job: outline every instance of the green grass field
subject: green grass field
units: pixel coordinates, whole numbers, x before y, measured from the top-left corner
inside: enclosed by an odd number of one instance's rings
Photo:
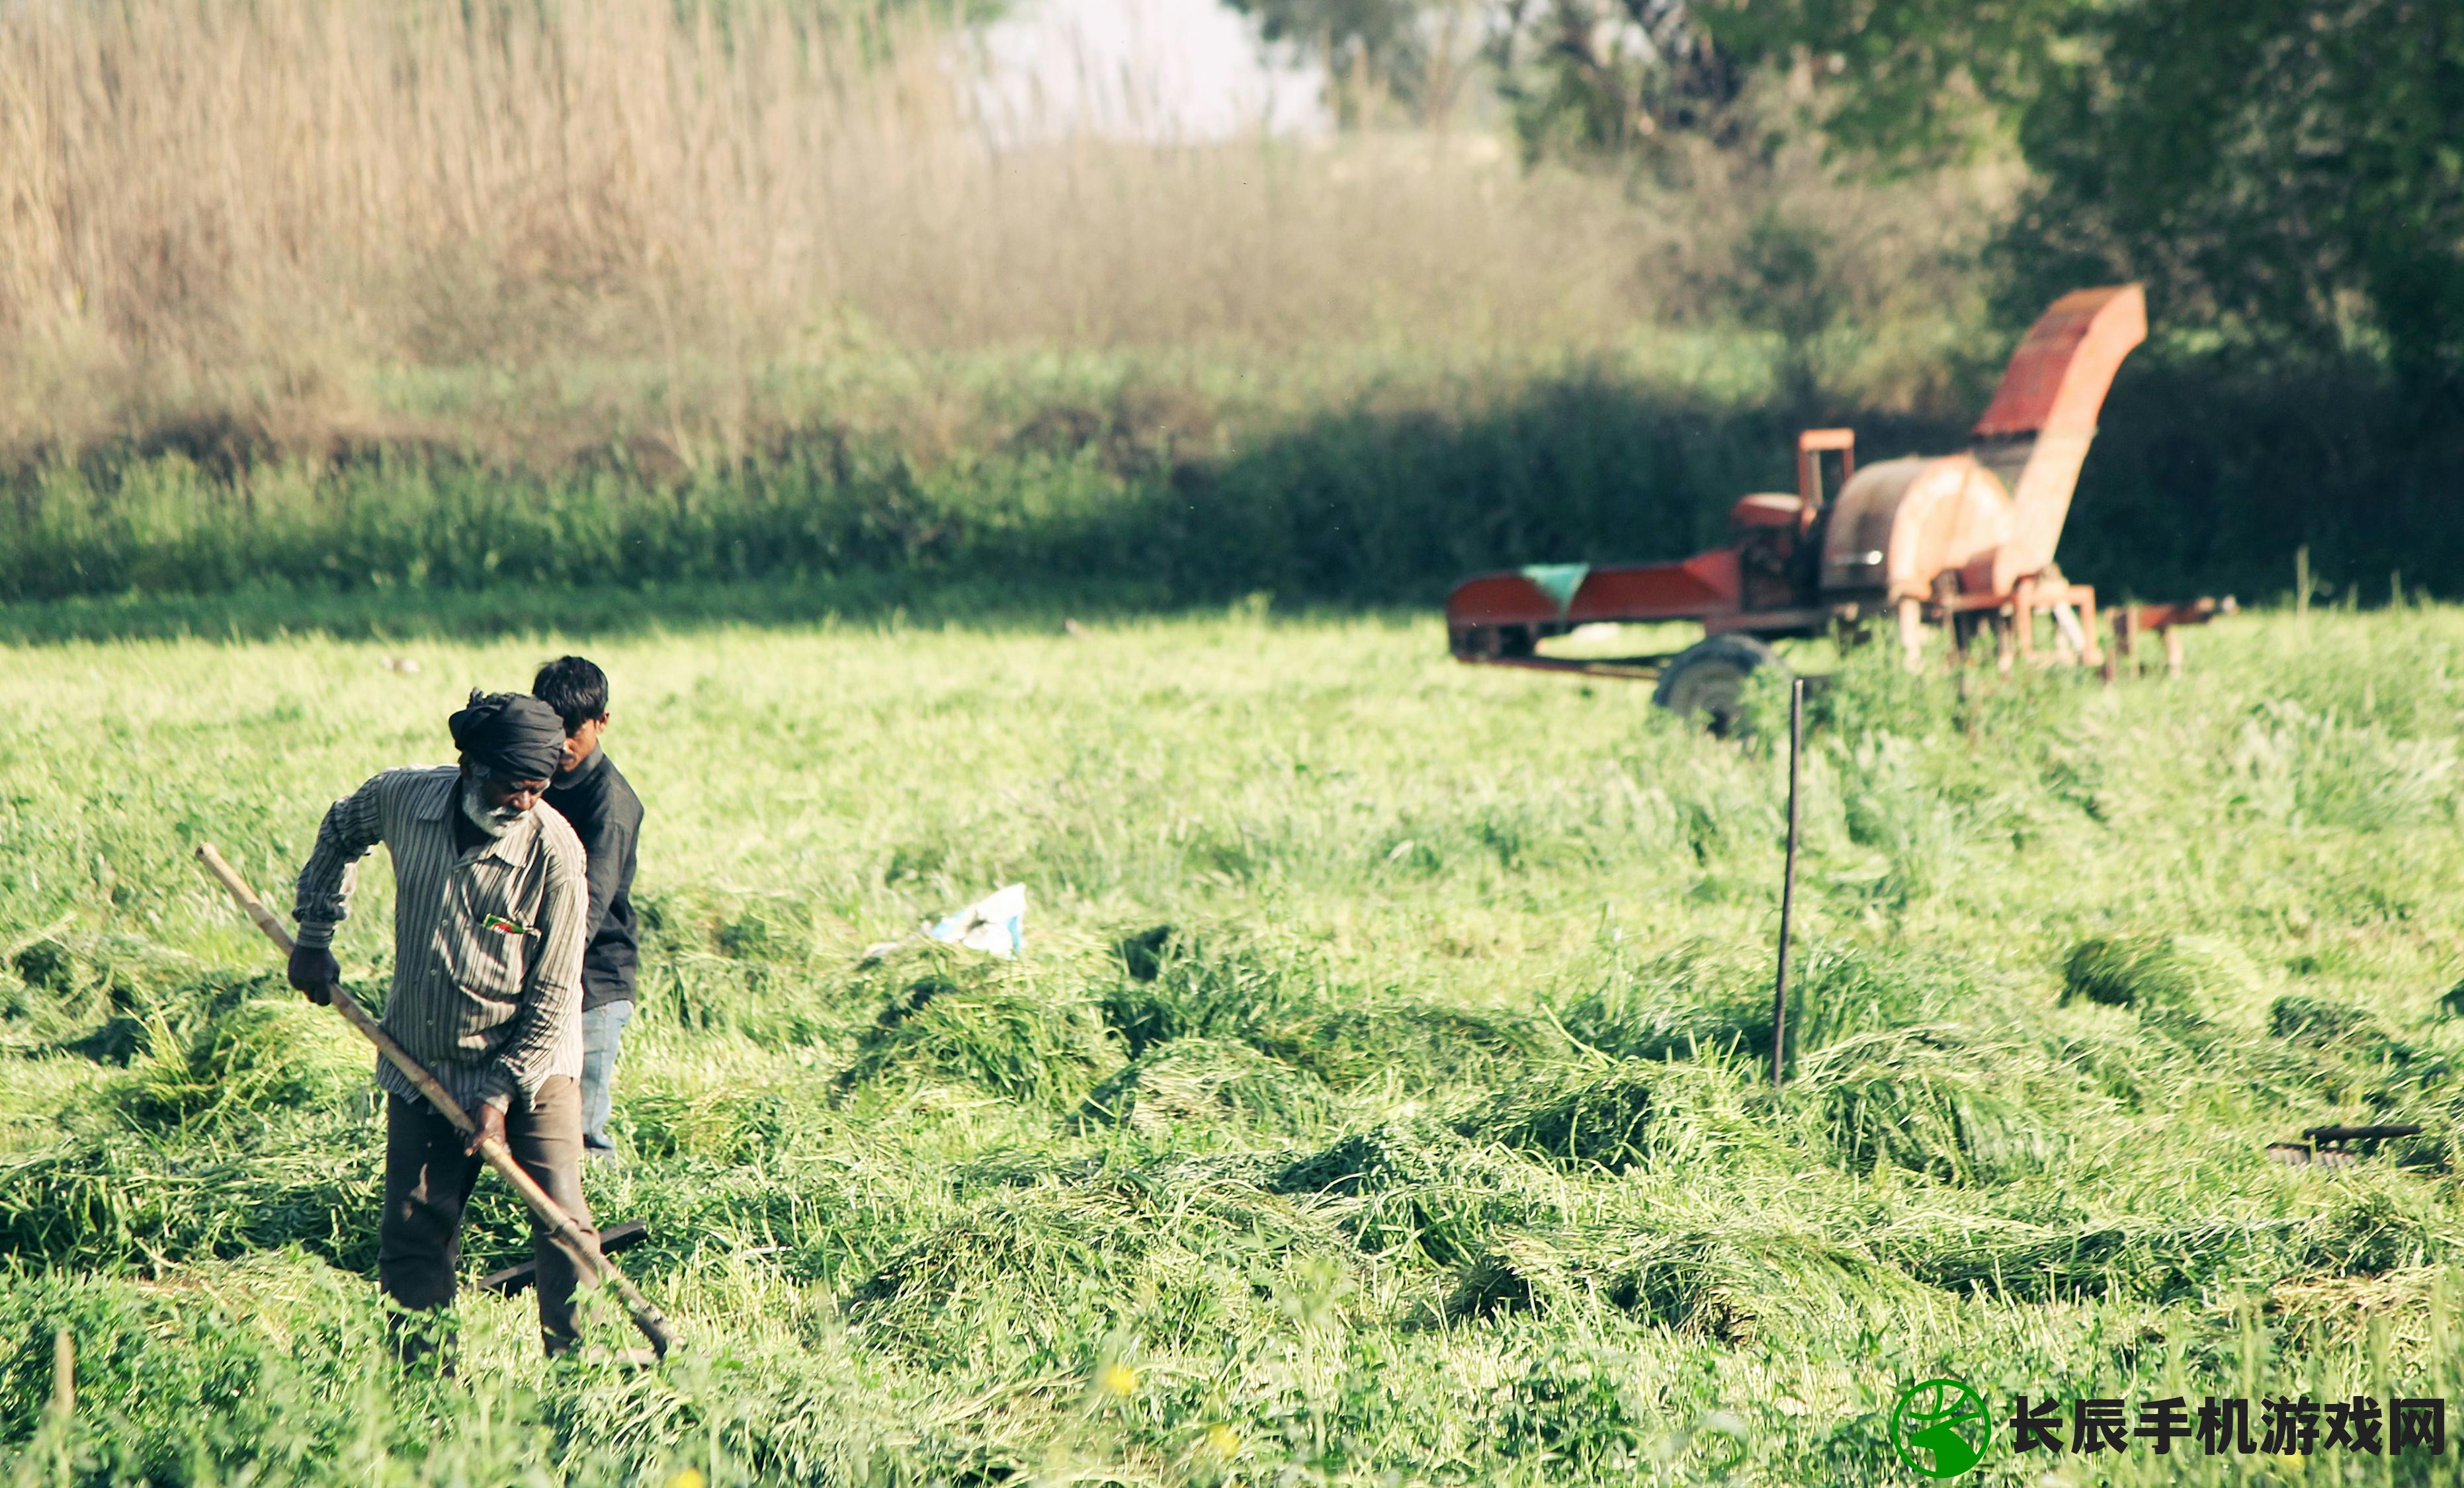
[[[1902,676],[1859,652],[1819,701],[1810,737],[1792,1078],[1774,1097],[1765,1061],[1786,780],[1770,689],[1744,741],[1713,740],[1649,708],[1645,689],[1457,667],[1430,619],[1283,618],[1254,604],[1209,616],[1037,628],[688,624],[488,641],[70,641],[0,649],[0,1482],[261,1484],[1911,1482],[1884,1425],[1903,1386],[1956,1376],[2006,1416],[2013,1396],[2406,1395],[2464,1394],[2453,1286],[2464,889],[2455,741],[2464,610],[2244,616],[2195,635],[2186,680]],[[625,1260],[690,1341],[657,1372],[539,1358],[530,1300],[465,1299],[459,1377],[403,1374],[386,1362],[372,1276],[379,1127],[349,1031],[283,989],[271,954],[189,859],[211,840],[281,906],[324,804],[380,767],[445,757],[444,715],[474,682],[505,688],[576,646],[616,679],[614,755],[649,804],[640,888],[652,938],[617,1105],[626,1166],[589,1178],[600,1220],[645,1219],[655,1238]],[[2452,1456],[2015,1456],[2001,1425],[1971,1482],[2434,1483]],[[1021,961],[880,941],[1013,880],[1033,897]],[[2383,1119],[2430,1128],[2345,1169],[2285,1167],[2262,1150],[2316,1123]],[[377,857],[339,948],[355,986],[382,988],[389,878]],[[473,1277],[526,1250],[516,1203],[489,1178],[465,1254]],[[55,1328],[78,1349],[75,1415],[47,1415]],[[593,1345],[630,1341],[609,1306]]]

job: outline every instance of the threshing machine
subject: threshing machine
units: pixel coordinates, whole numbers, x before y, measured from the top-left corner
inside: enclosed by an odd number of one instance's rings
[[[1797,492],[1746,494],[1729,512],[1735,543],[1679,562],[1654,564],[1541,564],[1463,580],[1447,600],[1452,652],[1465,662],[1657,678],[1656,702],[1725,722],[1749,673],[1775,659],[1766,641],[1837,630],[1853,639],[1870,623],[1892,619],[1909,667],[1916,667],[1925,624],[1947,624],[1963,650],[1981,628],[1993,631],[2004,664],[2035,662],[2036,616],[2053,618],[2056,659],[2101,666],[2094,590],[2065,580],[2053,560],[2100,409],[2121,361],[2145,336],[2144,295],[2136,284],[2074,292],[2061,297],[2035,322],[2012,358],[1965,453],[1856,465],[1853,430],[1808,429],[1797,438]],[[1588,624],[1699,620],[1706,638],[1675,655],[1592,659],[1542,655],[1539,643]],[[2218,606],[2140,606],[2114,617],[2122,644],[2145,627],[2165,633],[2168,660],[2179,667],[2171,626],[2205,620]],[[1837,498],[1824,501],[1824,456],[1837,456]]]

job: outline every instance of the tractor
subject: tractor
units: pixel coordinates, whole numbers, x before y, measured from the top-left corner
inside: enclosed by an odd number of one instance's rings
[[[2002,667],[2037,663],[2037,616],[2051,616],[2055,632],[2051,660],[2103,667],[2093,588],[2065,580],[2053,559],[2101,405],[2121,361],[2145,336],[2144,293],[2137,284],[2076,291],[2057,299],[2033,326],[2013,356],[1965,453],[1858,464],[1852,429],[1805,429],[1796,442],[1797,492],[1746,494],[1729,511],[1733,543],[1677,562],[1647,564],[1539,564],[1465,580],[1445,605],[1451,650],[1462,661],[1656,680],[1655,702],[1726,728],[1749,673],[1776,662],[1770,641],[1832,632],[1850,645],[1887,619],[1911,670],[1919,666],[1925,626],[1948,626],[1962,655],[1982,629],[1993,632]],[[1705,639],[1675,654],[1594,659],[1542,654],[1541,642],[1593,624],[1700,621]],[[2231,608],[2232,601],[2125,607],[2113,618],[2121,647],[2145,629],[2162,633],[2172,669],[2181,664],[2173,628]],[[1837,496],[1825,502],[1825,457],[1837,461]]]

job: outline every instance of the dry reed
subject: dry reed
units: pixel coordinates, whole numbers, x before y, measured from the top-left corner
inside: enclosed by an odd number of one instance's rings
[[[1435,361],[1593,347],[1722,300],[1732,246],[1773,203],[1816,225],[1860,289],[1849,308],[1882,312],[1894,287],[1924,281],[1923,313],[1942,318],[1941,251],[1973,236],[1997,186],[1965,178],[1896,197],[1835,183],[1803,142],[1778,165],[1697,151],[1676,186],[1518,164],[1501,141],[1478,134],[1346,135],[1333,140],[1124,142],[1003,110],[967,37],[922,21],[841,23],[792,7],[646,0],[392,6],[370,0],[208,0],[151,8],[35,0],[0,11],[0,448],[40,457],[117,440],[194,449],[199,428],[254,457],[417,438],[547,459],[613,438],[664,443],[685,465],[737,451],[881,382],[954,385],[941,354],[1120,348],[1270,360],[1336,347],[1438,352]]]
[[[243,420],[280,447],[336,432],[381,437],[503,417],[509,405],[598,433],[636,416],[678,442],[738,441],[755,409],[781,399],[778,368],[839,368],[899,350],[1243,343],[1270,350],[1339,339],[1564,335],[1630,322],[1642,307],[1632,207],[1596,182],[1523,174],[1485,142],[1358,141],[1346,145],[1129,143],[1075,136],[999,149],[961,41],[919,24],[865,33],[778,6],[720,8],[644,0],[450,7],[303,0],[121,8],[39,0],[0,13],[0,344],[17,372],[0,392],[0,443],[71,449],[110,434],[202,417]]]

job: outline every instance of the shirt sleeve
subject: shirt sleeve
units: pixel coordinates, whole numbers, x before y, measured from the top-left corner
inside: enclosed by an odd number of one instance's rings
[[[349,900],[355,886],[357,864],[383,837],[381,792],[384,775],[369,778],[355,793],[335,802],[323,817],[313,851],[297,881],[294,915],[300,928],[297,939],[303,948],[323,949],[331,946],[337,926],[347,917]]]
[[[626,870],[632,858],[641,819],[639,805],[620,796],[606,801],[606,809],[596,814],[582,841],[587,865],[588,911],[583,942],[585,947],[595,941],[625,881]]]
[[[523,994],[508,1035],[481,1078],[481,1095],[484,1102],[510,1107],[517,1097],[526,1104],[545,1079],[561,1035],[579,1018],[583,934],[590,918],[589,886],[579,853],[549,851],[539,918],[539,947],[526,968]]]

